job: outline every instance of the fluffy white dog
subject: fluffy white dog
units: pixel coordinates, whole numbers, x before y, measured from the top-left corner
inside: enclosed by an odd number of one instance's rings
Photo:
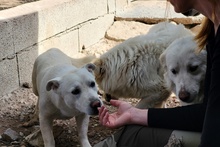
[[[204,83],[206,68],[206,51],[204,50],[198,53],[196,53],[197,45],[195,41],[194,40],[193,36],[188,36],[190,37],[185,37],[175,40],[163,53],[160,58],[161,63],[165,70],[164,77],[167,83],[169,88],[174,92],[181,101],[180,101],[182,105],[185,105],[194,103],[198,103],[202,102],[203,98],[204,88]]]
[[[81,68],[77,68],[72,65],[72,59],[58,49],[51,49],[38,56],[34,64],[32,79],[33,83],[33,92],[39,97],[38,100],[39,115],[40,127],[45,147],[54,147],[55,144],[52,127],[54,119],[68,119],[74,117],[76,118],[77,127],[80,143],[82,147],[89,147],[91,146],[88,140],[87,134],[88,128],[89,119],[89,115],[97,115],[98,113],[97,107],[101,107],[102,103],[97,93],[97,89],[94,75],[93,74],[93,70],[95,69],[95,65],[91,64],[87,64]]]
[[[164,72],[159,60],[160,56],[164,51],[175,39],[180,38],[186,36],[192,35],[192,33],[181,24],[177,25],[173,23],[165,22],[161,22],[150,29],[146,35],[142,35],[129,39],[114,47],[102,55],[97,59],[94,62],[97,68],[94,71],[95,76],[97,82],[99,86],[105,93],[117,98],[122,97],[126,98],[127,97],[141,98],[141,100],[136,107],[142,108],[155,107],[155,105],[159,104],[168,98],[171,92],[167,86],[163,76]]]

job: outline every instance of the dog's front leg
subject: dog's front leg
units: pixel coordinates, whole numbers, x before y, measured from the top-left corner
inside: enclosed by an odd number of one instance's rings
[[[40,128],[42,135],[44,143],[44,147],[55,147],[55,142],[53,134],[53,119],[40,115],[39,114]]]
[[[91,116],[84,114],[74,117],[76,118],[77,128],[79,139],[81,146],[82,147],[91,147],[91,146],[88,140],[87,131],[88,133],[89,118]]]

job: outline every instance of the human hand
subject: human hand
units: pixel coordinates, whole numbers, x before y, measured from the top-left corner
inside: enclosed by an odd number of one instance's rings
[[[132,115],[131,112],[133,111],[134,107],[128,103],[123,101],[117,100],[112,100],[110,101],[111,105],[112,105],[118,108],[116,112],[109,114],[108,110],[103,105],[100,109],[99,107],[99,117],[100,123],[104,126],[111,128],[117,128],[122,126],[128,124],[132,123],[132,118],[131,120]]]

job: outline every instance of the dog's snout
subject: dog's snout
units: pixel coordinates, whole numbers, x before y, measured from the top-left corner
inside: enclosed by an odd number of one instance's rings
[[[94,100],[96,101],[92,101],[90,105],[92,108],[96,108],[101,107],[101,102],[98,100]]]
[[[184,101],[182,102],[187,102],[190,98],[190,93],[185,90],[186,89],[181,88],[181,89],[178,96],[179,96],[180,100]]]
[[[103,106],[102,105],[102,102],[100,100],[96,99],[97,100],[92,100],[90,104],[90,110],[89,115],[97,115],[99,113],[98,108],[99,107]]]

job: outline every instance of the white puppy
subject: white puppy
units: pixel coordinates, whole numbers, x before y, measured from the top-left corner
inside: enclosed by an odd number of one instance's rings
[[[166,86],[163,76],[163,70],[160,64],[159,57],[162,53],[175,39],[180,38],[184,36],[192,35],[192,33],[181,24],[177,25],[173,23],[163,22],[156,25],[150,29],[149,33],[132,38],[129,39],[114,47],[102,55],[93,62],[97,67],[94,72],[95,74],[96,80],[99,86],[105,93],[109,94],[114,97],[124,97],[124,98],[128,97],[141,98],[141,100],[137,106],[140,108],[153,107],[157,104],[159,104],[168,98],[170,94],[170,90]]]
[[[88,128],[89,119],[89,115],[97,115],[98,113],[97,107],[101,107],[102,103],[97,93],[97,89],[94,76],[92,73],[95,68],[94,64],[88,64],[81,68],[77,68],[73,66],[70,58],[58,49],[51,49],[38,56],[39,57],[35,60],[32,78],[33,82],[33,90],[35,94],[39,97],[38,101],[39,109],[39,115],[40,127],[45,147],[54,147],[55,143],[52,128],[54,118],[55,119],[68,119],[74,117],[76,118],[77,127],[80,143],[82,147],[89,147],[91,146],[88,140],[87,134]]]
[[[194,40],[193,36],[188,36],[190,37],[185,37],[175,40],[163,53],[160,58],[161,63],[165,70],[164,77],[168,85],[181,101],[180,101],[182,105],[185,105],[194,103],[198,103],[202,102],[203,98],[204,88],[204,83],[206,68],[206,51],[204,50],[198,53],[194,52],[197,48],[197,44]]]

